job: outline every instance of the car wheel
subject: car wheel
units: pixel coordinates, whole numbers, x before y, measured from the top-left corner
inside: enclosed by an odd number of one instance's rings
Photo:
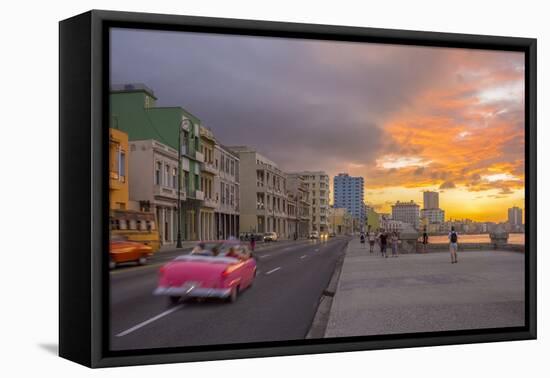
[[[231,303],[235,303],[238,297],[239,291],[239,290],[238,286],[235,286],[231,291],[228,300]]]
[[[117,264],[112,258],[111,258],[109,262],[109,269],[111,269],[111,270],[116,268]]]
[[[138,264],[141,265],[145,265],[147,261],[146,257],[143,257],[143,256],[138,259]]]
[[[180,296],[170,296],[168,297],[169,303],[169,305],[172,306],[177,304],[180,300]]]

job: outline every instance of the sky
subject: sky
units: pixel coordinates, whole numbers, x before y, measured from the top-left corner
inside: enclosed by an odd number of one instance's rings
[[[422,206],[422,191],[433,190],[440,191],[440,207],[445,210],[447,219],[470,219],[478,221],[505,221],[508,207],[517,206],[524,208],[524,54],[516,52],[344,42],[122,29],[111,31],[111,80],[112,84],[143,83],[155,92],[158,106],[180,106],[196,115],[224,145],[248,145],[275,162],[285,171],[324,170],[332,177],[342,172],[365,178],[365,201],[379,212],[390,212],[393,202],[414,200]]]

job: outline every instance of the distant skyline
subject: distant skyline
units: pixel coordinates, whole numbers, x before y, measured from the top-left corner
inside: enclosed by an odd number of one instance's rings
[[[140,30],[113,29],[111,41],[111,83],[144,83],[156,92],[159,106],[181,106],[197,116],[224,143],[230,145],[250,145],[288,171],[325,170],[331,178],[342,172],[365,178],[365,201],[381,212],[389,212],[391,204],[398,200],[422,203],[422,192],[426,190],[440,191],[440,207],[446,210],[446,218],[467,218],[480,221],[501,221],[507,219],[507,209],[514,206],[524,208],[524,59],[523,53],[513,52],[303,40]]]

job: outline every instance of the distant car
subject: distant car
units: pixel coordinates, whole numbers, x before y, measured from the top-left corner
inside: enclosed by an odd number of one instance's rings
[[[309,235],[309,239],[319,239],[319,232],[317,231],[312,231]]]
[[[263,239],[265,242],[270,241],[276,241],[278,240],[278,236],[276,232],[268,232],[264,234]]]
[[[240,292],[252,285],[256,274],[256,261],[246,245],[235,240],[229,241],[206,242],[203,247],[196,250],[191,254],[180,256],[160,268],[158,286],[152,294],[160,296],[168,296],[170,304],[174,304],[182,299],[193,298],[222,298],[235,303]]]
[[[135,262],[141,265],[146,264],[148,258],[153,252],[152,247],[138,242],[128,240],[122,236],[113,236],[110,241],[110,248],[109,253],[110,257],[109,268],[114,270],[120,263]]]
[[[331,238],[336,236],[336,233],[333,232],[329,234],[329,238],[330,236]]]
[[[320,235],[320,239],[328,239],[329,234],[327,233],[329,232],[322,232]]]

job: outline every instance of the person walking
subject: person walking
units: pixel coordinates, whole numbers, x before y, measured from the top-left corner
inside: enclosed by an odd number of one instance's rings
[[[423,253],[425,253],[427,248],[428,240],[428,234],[426,228],[426,226],[424,226],[422,238]]]
[[[360,241],[362,248],[365,248],[365,236],[364,232],[361,232],[360,237]]]
[[[370,253],[373,253],[376,239],[376,236],[374,232],[370,230],[370,225],[368,230],[367,235],[368,240],[370,249]]]
[[[250,248],[252,252],[254,252],[256,243],[255,236],[256,235],[252,234],[250,236]]]
[[[397,232],[395,230],[392,234],[390,239],[392,251],[392,257],[398,257],[398,247],[399,237]]]
[[[451,257],[451,263],[457,263],[458,240],[458,235],[456,231],[455,230],[454,226],[452,226],[448,236],[449,240],[449,246]]]
[[[384,231],[382,231],[379,236],[379,238],[381,253],[382,257],[388,258],[387,253],[388,234]]]

